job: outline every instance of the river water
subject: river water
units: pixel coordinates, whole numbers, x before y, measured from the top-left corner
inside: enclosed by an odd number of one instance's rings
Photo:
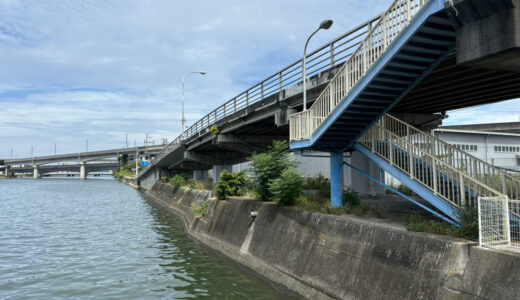
[[[47,299],[51,298],[110,299],[177,299],[196,298],[219,299],[286,299],[262,280],[241,270],[233,263],[219,256],[186,236],[180,223],[155,205],[141,193],[111,179],[69,179],[48,178],[39,180],[29,179],[0,179],[0,299]]]

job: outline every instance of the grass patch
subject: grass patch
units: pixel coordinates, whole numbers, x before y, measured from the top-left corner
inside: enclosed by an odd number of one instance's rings
[[[472,240],[478,239],[478,213],[476,208],[468,206],[459,210],[459,217],[461,221],[461,227],[458,227],[442,220],[435,220],[427,219],[423,216],[413,214],[406,219],[406,228],[408,231],[419,232],[425,232],[435,234],[444,235]]]
[[[192,177],[187,174],[177,174],[172,178],[167,176],[163,177],[158,181],[168,184],[176,188],[183,187],[187,187],[191,189],[213,191],[213,182],[209,180],[205,181],[200,180],[195,182]]]
[[[357,192],[350,190],[346,190],[344,193],[344,206],[332,208],[329,197],[325,197],[320,194],[311,194],[301,195],[295,199],[295,203],[294,206],[302,210],[318,212],[336,215],[344,215],[351,214],[357,216],[362,216],[371,215],[383,219],[387,216],[386,212],[383,208],[379,207],[372,208],[365,204],[360,202]]]

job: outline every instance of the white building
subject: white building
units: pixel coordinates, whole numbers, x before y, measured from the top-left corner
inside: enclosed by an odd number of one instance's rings
[[[520,122],[513,122],[509,123],[504,123],[484,124],[470,125],[442,126],[433,130],[433,135],[442,140],[492,165],[513,170],[520,171]],[[500,126],[505,124],[509,126]]]

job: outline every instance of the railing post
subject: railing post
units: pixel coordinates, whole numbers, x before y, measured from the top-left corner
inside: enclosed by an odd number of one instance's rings
[[[463,173],[459,173],[459,182],[460,192],[461,202],[461,206],[465,206],[466,205],[465,192],[464,178],[462,174]]]
[[[264,97],[264,82],[261,82],[261,98],[263,101]]]
[[[501,174],[502,184],[502,191],[504,195],[507,195],[507,190],[506,179],[504,174]]]
[[[248,113],[249,101],[249,90],[247,90],[246,93],[246,114]]]
[[[234,98],[234,113],[236,113],[236,106],[237,98]]]
[[[330,48],[330,53],[331,67],[334,67],[335,63],[334,52],[334,43],[331,43]]]
[[[407,14],[408,12],[407,24],[409,24],[411,20],[411,13],[410,0],[407,0]]]
[[[280,92],[279,99],[280,99],[282,91],[283,84],[282,83],[282,72],[280,72],[279,75],[279,94]]]
[[[435,195],[439,194],[438,193],[437,178],[437,169],[436,162],[433,158],[432,160],[432,176],[433,190]]]
[[[388,147],[390,164],[393,165],[393,155],[394,157],[393,148],[393,144],[391,135],[388,135]]]
[[[503,216],[504,232],[505,230],[507,245],[510,246],[511,244],[511,234],[510,225],[509,206],[509,199],[506,195],[503,200],[503,205],[504,207],[503,211],[504,211]]]
[[[408,145],[409,149],[408,153],[409,163],[409,172],[410,178],[414,179],[414,167],[413,150],[413,146],[410,142]]]

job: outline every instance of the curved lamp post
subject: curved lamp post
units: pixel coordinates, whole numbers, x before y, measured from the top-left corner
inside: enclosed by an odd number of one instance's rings
[[[190,75],[195,74],[199,74],[204,75],[207,73],[203,71],[198,71],[196,72],[191,72],[187,73],[183,76],[182,85],[182,117],[181,121],[182,125],[182,131],[181,135],[184,135],[186,119],[185,120],[184,109],[184,94],[185,78]]]
[[[308,44],[310,40],[319,30],[323,29],[327,30],[328,29],[332,26],[333,22],[332,20],[325,20],[320,23],[320,24],[319,28],[314,31],[308,38],[305,45],[303,56],[302,76],[303,80],[303,110],[305,111],[307,110],[306,103],[306,52]]]

